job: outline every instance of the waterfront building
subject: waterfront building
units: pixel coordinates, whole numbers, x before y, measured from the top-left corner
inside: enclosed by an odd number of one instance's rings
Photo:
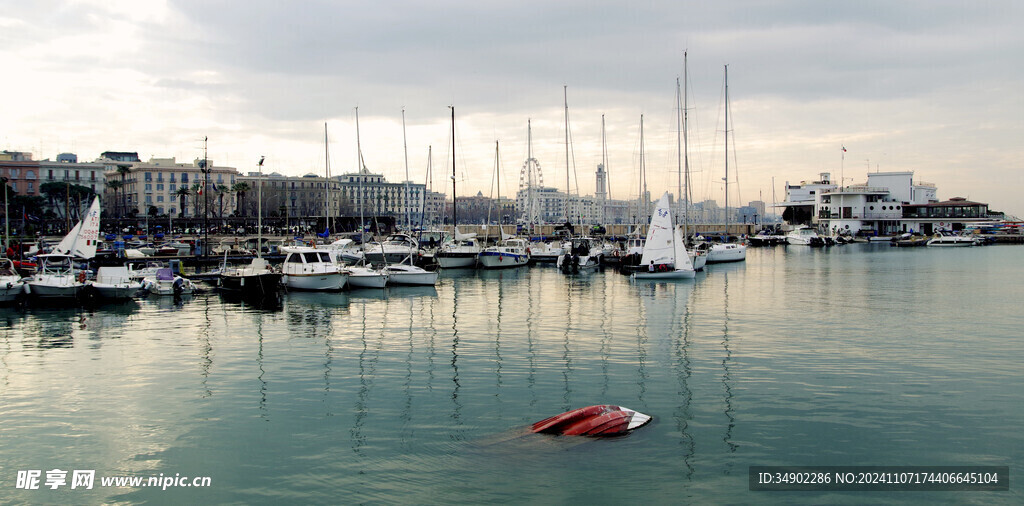
[[[939,230],[961,230],[971,223],[990,221],[987,204],[967,201],[960,197],[941,202],[937,198],[937,190],[934,184],[920,181],[914,182],[912,171],[868,173],[866,183],[842,186],[832,183],[828,173],[821,173],[818,181],[787,186],[786,201],[778,205],[785,208],[783,217],[790,225],[811,225],[826,233],[836,233],[870,235],[891,235],[905,233],[921,233],[929,235]]]
[[[132,161],[122,153],[106,152],[115,158],[100,158],[95,162],[103,165],[106,180],[105,201],[104,211],[118,217],[137,215],[168,215],[173,218],[204,216],[204,208],[208,206],[210,217],[224,217],[230,215],[235,206],[235,195],[231,189],[238,176],[237,170],[230,167],[218,167],[210,160],[197,159],[190,163],[178,163],[175,158],[150,158],[148,162]],[[201,169],[204,165],[209,167],[209,187],[205,187],[206,175]],[[185,197],[185,206],[181,207],[183,193]]]

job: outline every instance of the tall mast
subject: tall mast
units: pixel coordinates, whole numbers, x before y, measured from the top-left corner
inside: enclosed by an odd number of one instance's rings
[[[361,150],[358,113],[358,106],[355,109],[355,116],[357,139],[357,160],[358,166],[357,170],[358,190],[359,194],[358,199],[360,211],[360,242],[365,242],[363,236],[365,231],[364,218],[364,211],[365,197],[363,189],[363,176],[365,165]]]
[[[405,162],[405,196],[406,218],[406,225],[407,231],[411,232],[411,222],[409,202],[410,195],[409,180],[408,156],[407,147],[405,121],[405,110],[403,106],[402,111],[403,137],[403,146]]]
[[[676,221],[674,225],[678,224],[680,209],[680,204],[683,198],[682,191],[682,146],[681,142],[682,120],[682,111],[680,83],[678,76],[676,80],[677,88],[676,92],[677,106],[677,177],[678,175],[676,198],[677,198],[675,215],[674,217]]]
[[[209,226],[208,225],[208,202],[209,192],[208,188],[209,178],[208,153],[208,136],[204,136],[204,156],[203,165],[201,169],[204,174],[204,181],[202,189],[204,200],[204,232],[203,251],[204,261],[208,256],[208,250],[210,249],[208,235]]]
[[[498,207],[499,238],[503,240],[502,217],[502,209],[500,193],[499,152],[499,141],[495,140],[495,169],[496,187]]]
[[[451,127],[452,149],[452,184],[453,206],[452,210],[453,232],[453,239],[457,231],[457,208],[456,185],[456,177],[455,130],[455,119],[454,106],[449,106],[451,110]]]
[[[724,90],[725,113],[725,117],[724,121],[725,129],[724,137],[725,141],[725,179],[725,236],[727,242],[729,235],[728,225],[729,227],[728,184],[728,133],[729,105],[728,82],[728,65],[725,65]]]
[[[570,169],[569,164],[569,124],[567,100],[567,84],[562,87],[564,92],[565,130],[565,147],[566,169],[566,193],[565,214],[566,222],[571,222],[570,213],[570,182],[569,173]]]
[[[534,212],[534,196],[533,192],[534,188],[533,174],[528,167],[527,176],[527,196],[525,210],[527,214],[526,218],[529,222],[531,233],[536,225],[536,216]],[[529,164],[533,157],[532,154],[532,132],[531,119],[528,117],[528,151],[527,164]]]
[[[643,217],[645,220],[649,220],[648,212],[647,191],[647,185],[645,168],[644,149],[643,117],[641,113],[640,124],[640,162],[641,184],[641,193],[640,200],[643,205]]]
[[[259,172],[258,183],[258,194],[257,198],[258,202],[258,222],[257,229],[258,231],[256,256],[261,258],[262,242],[262,175],[262,168],[265,157],[262,156],[258,163]]]
[[[688,98],[687,94],[688,86],[688,82],[687,51],[684,51],[683,101],[683,107],[682,111],[683,119],[683,155],[684,159],[685,201],[685,213],[683,218],[684,238],[688,236],[688,226],[691,199],[690,190],[690,182],[688,158],[688,128],[687,124],[688,112]]]
[[[330,232],[329,221],[329,192],[330,178],[329,159],[328,138],[327,123],[325,122],[325,185],[324,215],[325,219],[325,228],[328,233]]]
[[[428,157],[426,173],[426,180],[425,191],[421,200],[420,219],[420,226],[421,228],[425,227],[426,217],[425,218],[426,204],[426,200],[432,189],[432,145],[428,145]]]
[[[606,129],[605,128],[605,115],[602,114],[601,124],[602,152],[602,166],[605,172],[603,193],[606,199],[601,204],[601,225],[604,225],[607,220],[606,213],[606,209],[607,201],[610,197],[610,176],[607,161]]]

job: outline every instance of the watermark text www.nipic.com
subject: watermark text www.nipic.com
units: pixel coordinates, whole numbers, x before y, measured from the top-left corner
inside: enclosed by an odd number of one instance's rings
[[[89,490],[96,486],[103,487],[132,488],[152,487],[164,490],[172,488],[211,487],[211,477],[201,477],[181,476],[179,472],[172,475],[160,474],[156,476],[100,476],[97,483],[95,470],[69,470],[54,469],[46,471],[36,470],[18,470],[14,488],[29,490],[48,489],[55,490],[62,488]]]

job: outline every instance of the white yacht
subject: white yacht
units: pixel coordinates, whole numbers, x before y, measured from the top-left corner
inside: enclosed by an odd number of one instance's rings
[[[285,285],[290,290],[333,291],[342,290],[348,281],[349,273],[341,268],[333,261],[329,252],[324,249],[308,247],[287,246],[280,248],[286,255],[282,268],[282,279]]]
[[[24,291],[24,283],[21,281],[22,277],[17,271],[12,260],[5,258],[0,258],[0,303],[11,302],[15,301]]]
[[[196,286],[192,281],[179,275],[176,275],[171,267],[160,267],[154,272],[142,280],[143,289],[151,294],[159,296],[171,296],[190,295],[196,291]]]
[[[96,279],[88,283],[102,299],[117,300],[129,299],[136,295],[144,287],[141,281],[132,278],[127,267],[121,266],[102,266],[97,269]]]
[[[418,242],[412,237],[406,234],[390,234],[384,241],[367,243],[363,245],[363,251],[365,259],[369,262],[376,263],[382,262],[393,263],[398,263],[403,262],[406,258],[411,256],[414,258],[419,255],[418,248]]]
[[[95,255],[99,236],[100,204],[97,196],[93,202],[84,218],[75,226],[49,254],[39,255],[39,271],[27,281],[27,290],[30,295],[36,298],[58,300],[76,298],[86,285],[86,270],[78,268],[74,263],[75,259],[92,259]]]
[[[660,199],[652,216],[641,259],[641,268],[630,275],[632,280],[639,280],[650,279],[656,280],[679,279],[691,279],[695,277],[695,271],[690,260],[680,228],[672,224],[671,212],[667,191]]]
[[[741,261],[745,261],[746,251],[746,245],[737,243],[713,243],[707,252],[706,259],[706,263],[720,263]]]
[[[530,261],[530,253],[528,252],[527,243],[524,239],[513,238],[511,239],[506,239],[494,246],[488,247],[481,251],[478,257],[481,267],[486,268],[502,268],[517,267],[525,265]]]
[[[384,288],[388,284],[389,276],[388,272],[382,269],[377,269],[370,265],[366,265],[364,260],[347,268],[348,274],[348,283],[350,288]]]
[[[479,243],[476,239],[476,233],[460,234],[456,228],[454,240],[444,242],[440,248],[433,256],[440,268],[471,268],[476,266],[478,256],[482,249]]]
[[[940,232],[935,234],[932,238],[927,241],[927,246],[944,247],[967,247],[977,245],[977,240],[971,237],[962,235],[955,234],[951,232]]]
[[[786,234],[786,242],[790,245],[799,245],[818,246],[823,245],[823,241],[814,229],[806,226],[802,226],[791,231]]]

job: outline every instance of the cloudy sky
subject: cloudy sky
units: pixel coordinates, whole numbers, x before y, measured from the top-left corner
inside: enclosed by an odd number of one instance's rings
[[[850,183],[864,182],[868,171],[914,171],[915,179],[936,184],[942,199],[961,195],[1023,217],[1024,49],[1024,3],[1013,1],[631,1],[391,1],[41,0],[8,3],[0,13],[0,60],[5,63],[0,149],[31,151],[38,160],[71,151],[90,161],[106,150],[137,151],[141,158],[173,156],[186,161],[202,156],[204,136],[214,163],[253,172],[261,155],[268,158],[264,169],[292,175],[325,172],[324,128],[327,124],[332,174],[357,169],[356,108],[365,166],[396,181],[408,178],[426,182],[430,147],[433,189],[447,191],[451,169],[450,105],[455,107],[458,194],[492,194],[497,140],[501,195],[514,193],[527,152],[527,121],[532,121],[533,150],[548,185],[576,192],[594,194],[594,170],[602,158],[601,121],[604,116],[612,198],[629,199],[640,193],[640,118],[644,116],[644,164],[651,193],[677,190],[676,79],[684,77],[683,51],[688,51],[689,141],[694,198],[724,201],[723,68],[728,63],[730,104],[730,203],[782,199],[784,183],[814,179],[825,171]],[[571,157],[566,165],[564,93],[568,98]]]

